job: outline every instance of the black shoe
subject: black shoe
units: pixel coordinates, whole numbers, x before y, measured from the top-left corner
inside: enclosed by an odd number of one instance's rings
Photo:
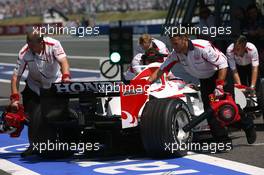
[[[245,130],[245,132],[248,144],[253,144],[256,140],[257,137],[256,132],[254,125],[253,126]]]
[[[37,153],[37,151],[35,150],[33,150],[33,146],[29,146],[26,150],[21,153],[20,155],[22,158],[34,155],[38,154]]]

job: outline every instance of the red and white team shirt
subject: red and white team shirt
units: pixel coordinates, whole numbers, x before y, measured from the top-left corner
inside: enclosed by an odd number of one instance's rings
[[[142,64],[141,61],[142,61],[141,57],[145,52],[145,51],[140,45],[136,48],[135,52],[134,57],[131,64],[131,70],[129,70],[133,73],[136,73],[137,74],[141,72],[141,70],[138,66]],[[161,41],[154,38],[152,40],[152,46],[150,46],[158,50],[159,52],[159,53],[167,55],[169,54],[169,51],[165,44]]]
[[[213,46],[209,41],[198,39],[194,39],[196,40],[190,40],[189,43],[189,49],[187,55],[178,53],[177,54],[174,50],[168,57],[166,61],[161,65],[160,69],[163,71],[169,71],[176,63],[180,63],[189,74],[199,79],[205,79],[209,78],[213,76],[217,70],[225,68],[229,67],[228,66],[228,64],[226,56],[220,51]]]
[[[152,41],[152,47],[157,49],[159,52],[159,53],[164,54],[168,54],[169,51],[168,50],[165,44],[161,41],[157,39],[153,38],[152,37],[151,43]],[[134,55],[138,55],[136,54],[140,53],[144,54],[145,52],[145,50],[139,45],[138,45],[135,51]]]
[[[234,54],[234,43],[230,45],[227,49],[226,54],[228,59],[229,65],[232,70],[236,70],[236,64],[241,66],[245,66],[251,64],[253,65],[251,66],[258,66],[259,64],[259,57],[257,49],[253,43],[247,42],[246,47],[246,52],[242,57]]]
[[[34,53],[30,50],[27,44],[19,51],[19,55],[16,66],[14,70],[14,74],[21,77],[27,67],[28,70],[27,83],[30,89],[34,91],[35,93],[40,94],[40,88],[50,88],[52,83],[57,82],[61,80],[61,73],[59,61],[66,59],[66,55],[59,41],[49,37],[44,37],[44,50],[40,54]]]

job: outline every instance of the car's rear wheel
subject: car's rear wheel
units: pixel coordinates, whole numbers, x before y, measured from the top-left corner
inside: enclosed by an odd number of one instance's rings
[[[150,156],[155,157],[180,157],[186,155],[188,150],[188,145],[192,138],[192,132],[185,133],[182,129],[185,125],[189,123],[191,119],[191,115],[187,106],[183,100],[177,99],[153,99],[146,103],[141,118],[140,129],[141,127],[141,136],[144,147],[146,151]]]
[[[40,105],[36,105],[36,106],[31,115],[33,116],[31,117],[30,118],[30,127],[29,131],[32,144],[36,145],[37,146],[33,148],[36,149],[33,151],[37,151],[37,154],[42,155],[42,154],[46,154],[49,152],[47,146],[48,146],[48,142],[53,142],[56,138],[56,131],[52,127],[48,125],[44,118],[43,119],[41,111],[41,107]]]
[[[48,158],[58,158],[67,157],[73,155],[74,151],[68,149],[71,145],[71,143],[76,143],[79,141],[75,139],[77,139],[79,135],[76,129],[70,129],[58,127],[52,123],[50,123],[48,119],[43,116],[41,111],[41,107],[42,106],[38,105],[37,106],[32,114],[32,118],[30,122],[31,135],[31,139],[34,144],[39,146],[38,147],[37,154],[43,157]],[[75,114],[73,110],[69,110],[69,114],[67,115],[74,116],[75,118]]]

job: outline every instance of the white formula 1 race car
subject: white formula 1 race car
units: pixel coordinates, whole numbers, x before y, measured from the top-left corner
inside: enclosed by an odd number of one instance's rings
[[[139,142],[142,143],[144,148],[150,156],[182,156],[186,154],[187,150],[181,150],[177,151],[172,154],[164,151],[166,144],[178,142],[186,143],[192,141],[192,132],[183,132],[182,127],[189,123],[192,117],[200,115],[203,111],[203,106],[201,102],[200,93],[190,85],[179,79],[168,80],[166,73],[157,81],[151,85],[146,84],[146,80],[160,65],[160,63],[152,63],[144,68],[128,85],[120,81],[104,81],[60,83],[55,83],[51,89],[41,90],[41,104],[36,107],[36,111],[31,122],[34,131],[35,142],[46,142],[47,139],[62,142],[76,141],[89,142],[99,142],[102,149],[118,149],[114,142],[122,142],[119,136],[134,139],[130,141],[133,147],[140,146]],[[208,130],[207,122],[204,122],[194,129],[198,131],[204,130]]]
[[[168,79],[167,74],[165,74],[157,81],[149,86],[146,80],[155,70],[159,68],[160,63],[152,63],[144,68],[128,85],[120,81],[101,81],[85,82],[55,83],[51,89],[41,89],[41,104],[36,104],[32,114],[32,119],[30,123],[32,127],[32,140],[37,143],[54,142],[73,143],[71,142],[99,143],[100,149],[122,149],[115,144],[117,142],[126,142],[133,147],[140,147],[140,142],[148,154],[153,157],[175,157],[187,155],[187,149],[180,149],[173,152],[166,150],[166,145],[175,144],[189,144],[192,140],[193,132],[200,131],[208,131],[209,128],[205,118],[214,113],[207,113],[203,109],[199,90],[193,84],[186,84],[183,80],[177,79]],[[217,111],[218,115],[223,124],[228,124],[238,120],[237,106],[225,99],[218,104],[213,104],[213,112]],[[246,99],[241,91],[236,87],[237,103],[244,108],[246,107]],[[58,152],[47,150],[39,153],[43,155],[57,154]],[[119,139],[122,137],[126,139]]]

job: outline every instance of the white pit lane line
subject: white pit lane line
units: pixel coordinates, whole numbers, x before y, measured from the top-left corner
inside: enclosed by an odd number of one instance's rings
[[[103,59],[107,59],[107,57],[103,57],[102,55],[102,57],[94,56],[75,56],[67,55],[67,58],[72,59],[87,60],[91,59],[94,60],[94,59],[98,60]],[[0,56],[5,56],[14,57],[18,57],[18,53],[10,53],[0,52]]]
[[[4,159],[0,159],[0,169],[4,171],[13,175],[41,175],[35,172],[25,168],[21,166],[11,162]]]
[[[264,143],[253,143],[255,144],[251,144],[251,146],[263,146],[264,144]]]
[[[84,69],[74,68],[70,68],[70,71],[86,72],[91,73],[100,73],[100,71],[99,70],[89,69]],[[76,81],[92,80],[98,80],[98,77],[90,77],[88,78],[74,78],[71,80]],[[10,63],[9,63],[0,63],[0,66],[14,66],[15,68],[16,64]],[[2,79],[0,77],[0,82],[3,83],[10,83],[11,81],[12,80]],[[25,82],[21,81],[20,83],[21,85],[25,85]],[[5,73],[11,74],[14,72],[6,72]],[[0,55],[1,57],[1,52]]]
[[[263,175],[264,173],[264,169],[254,166],[241,163],[220,158],[215,157],[201,154],[196,154],[188,151],[188,155],[183,158],[188,159],[195,161],[219,167],[226,169],[228,169],[239,172],[249,174],[259,175]],[[1,169],[13,175],[41,175],[37,173],[11,162],[4,159],[0,159],[0,169]],[[198,171],[192,170],[184,170],[180,171],[175,171],[177,172],[170,171],[166,173],[170,174],[186,174],[195,173]],[[89,167],[99,163],[100,162],[86,161],[80,161],[81,165],[81,167]],[[123,161],[124,162],[129,162],[138,161],[136,160],[128,160],[130,159]],[[150,174],[153,175],[161,175],[161,173],[155,173]],[[77,161],[75,160],[70,163],[74,163]],[[105,164],[105,162],[100,163],[101,165]],[[165,172],[162,173],[163,175]]]
[[[86,69],[74,68],[70,68],[71,71],[88,72],[95,73],[100,73],[100,71],[99,70],[91,69]],[[0,61],[0,66],[14,66],[15,68],[16,64],[10,63],[1,63]]]
[[[0,82],[3,83],[11,83],[11,80],[1,79],[0,78]],[[25,85],[25,82],[20,82],[21,85]]]
[[[8,146],[0,147],[0,153],[3,154],[8,153],[12,153],[15,151],[8,151],[8,149],[20,146],[21,146],[23,147],[18,149],[22,150],[24,150],[30,145],[27,143],[23,144],[11,145]],[[16,150],[18,151],[20,150]]]
[[[263,175],[264,173],[264,168],[261,168],[254,166],[238,162],[220,158],[206,155],[202,154],[196,154],[192,152],[188,152],[188,155],[183,158],[189,159],[200,162],[216,166],[240,172],[250,174],[259,175]]]

